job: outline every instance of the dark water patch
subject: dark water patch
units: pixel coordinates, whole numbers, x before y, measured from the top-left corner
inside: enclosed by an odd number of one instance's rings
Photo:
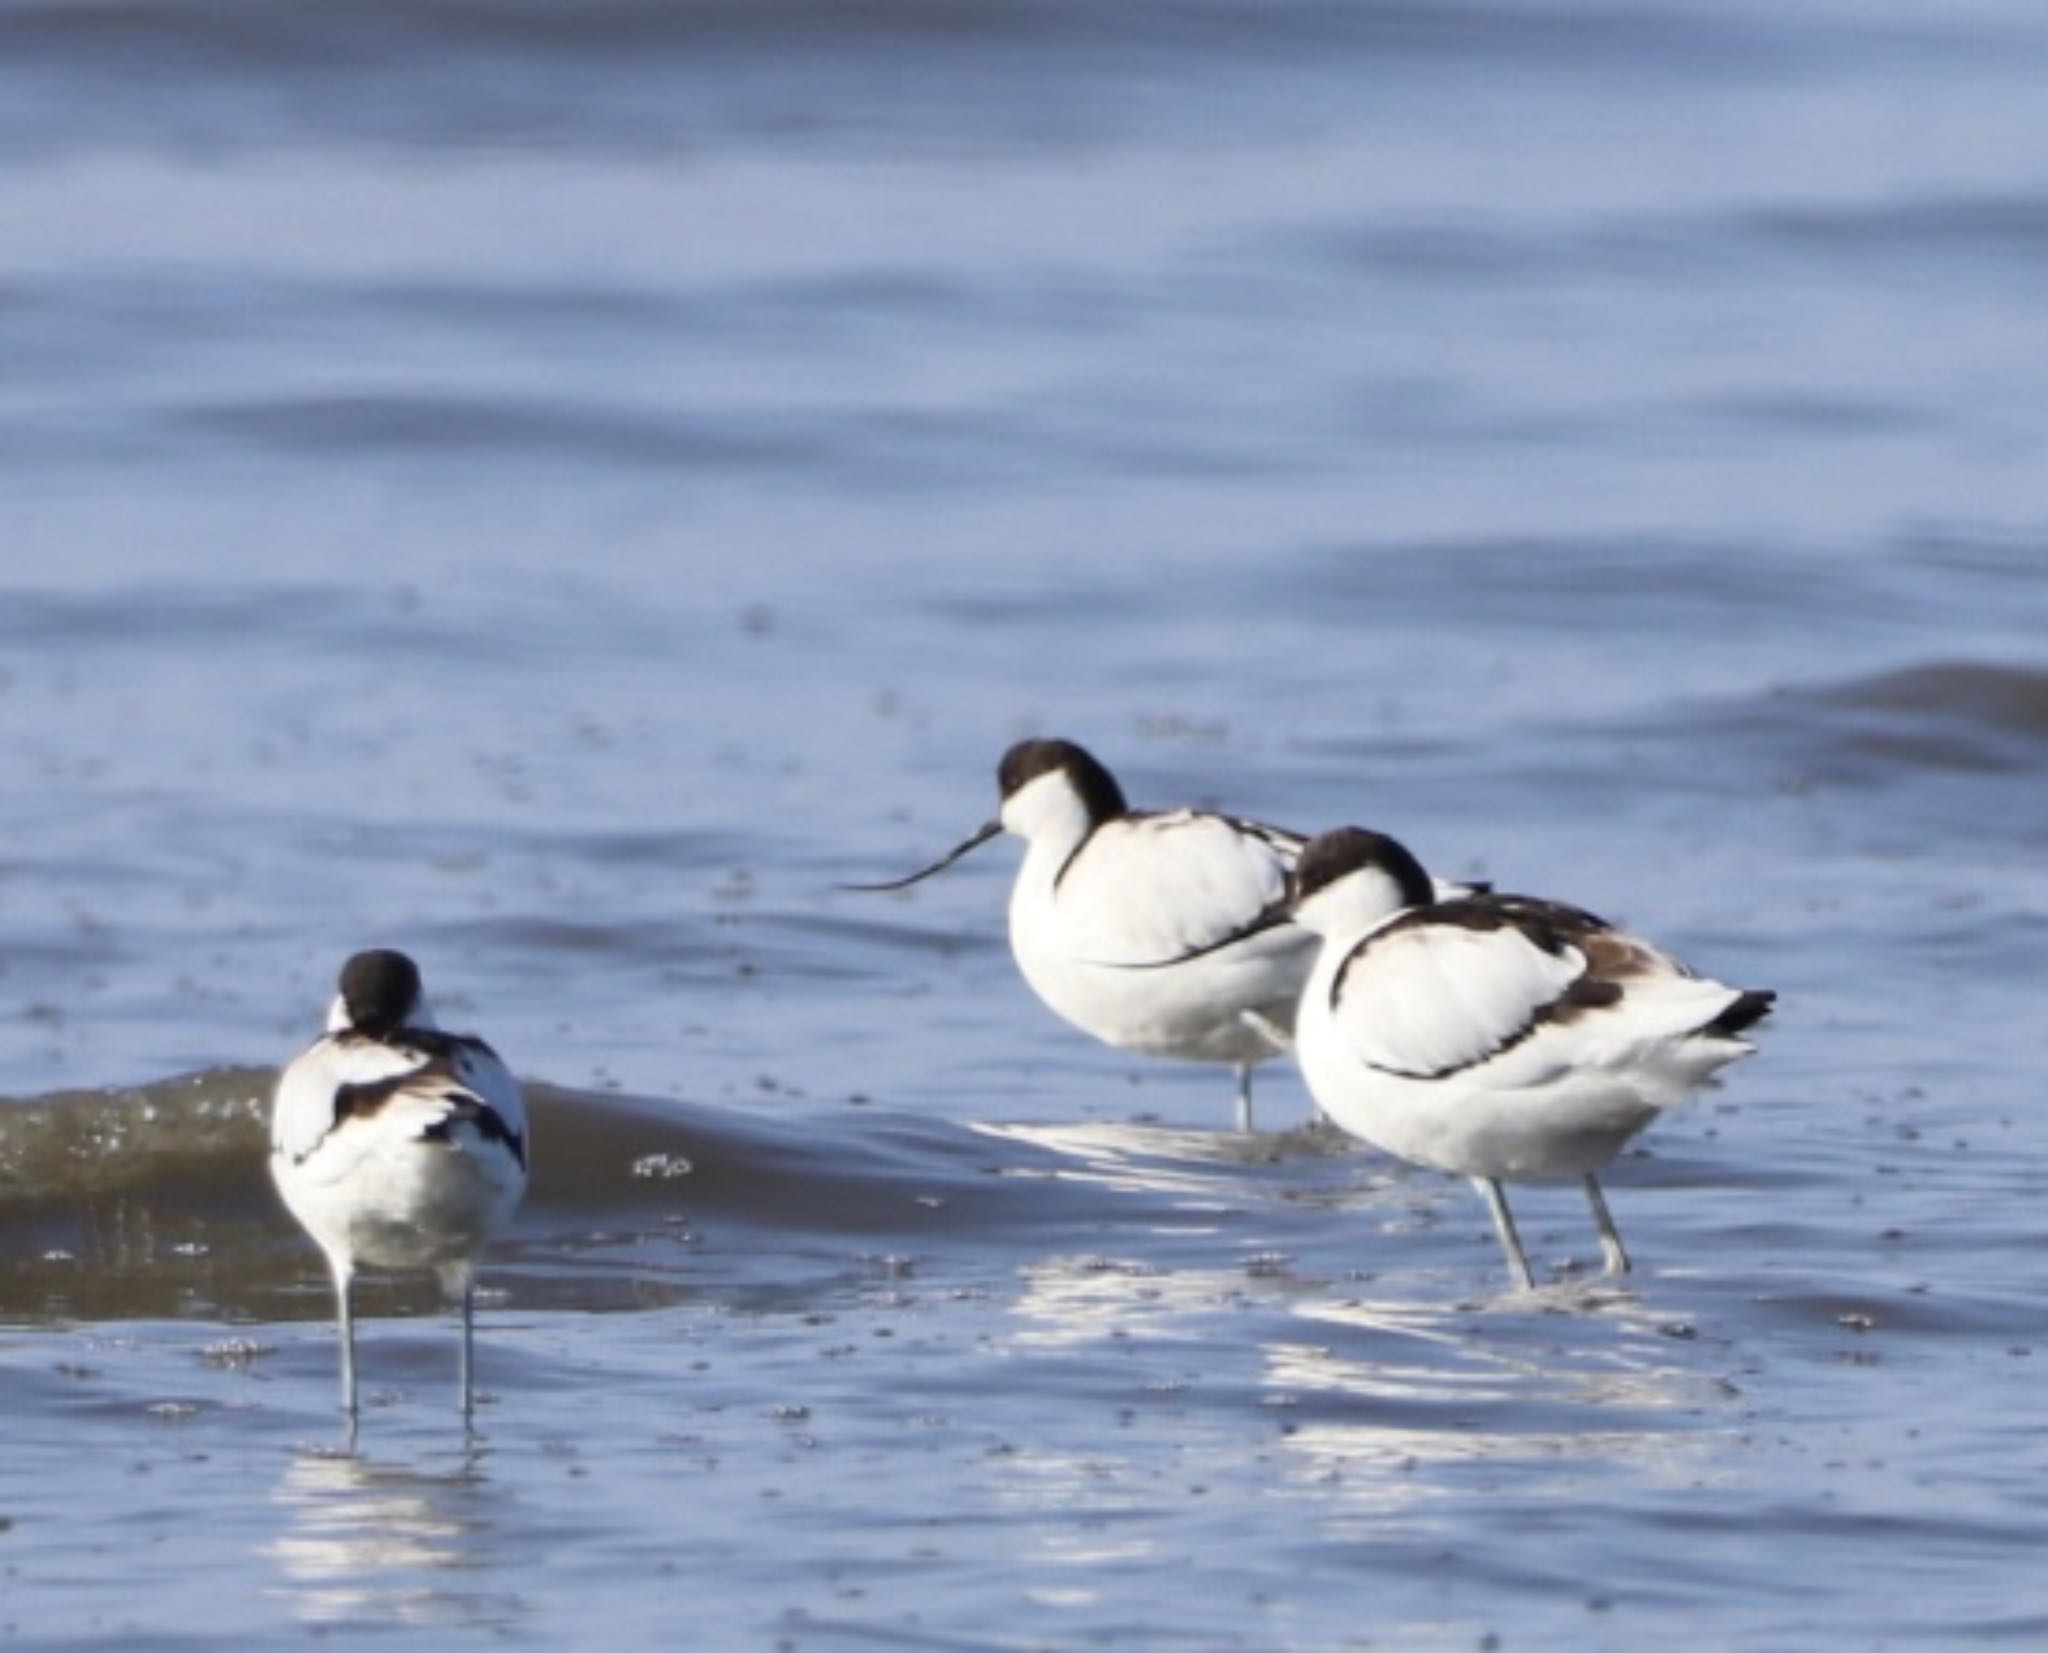
[[[942,593],[923,599],[923,606],[939,621],[977,628],[1002,629],[1066,628],[1075,624],[1078,595],[1072,590],[1036,586],[992,590],[984,583],[972,592]],[[1090,582],[1087,599],[1110,604],[1135,601],[1139,594],[1133,585],[1119,588],[1108,581]]]
[[[582,920],[534,915],[510,915],[457,922],[438,928],[438,936],[476,955],[536,953],[558,956],[566,969],[599,957],[619,969],[650,965],[692,968],[692,973],[716,977],[730,973],[727,962],[740,951],[736,944],[713,934],[715,921],[683,916],[660,920]]]
[[[139,656],[232,649],[241,658],[275,652],[303,661],[309,652],[354,658],[363,653],[414,649],[441,661],[500,664],[533,658],[541,620],[560,617],[560,600],[551,594],[476,591],[459,600],[429,600],[405,578],[355,584],[325,580],[168,583],[147,579],[80,591],[41,585],[18,573],[15,585],[0,589],[0,643],[25,659],[57,661],[64,669],[59,691],[73,694],[78,679],[92,677],[97,690]],[[605,618],[614,651],[630,648],[636,631],[643,646],[674,642],[673,626],[634,616],[629,604],[617,601]],[[297,718],[277,717],[256,737],[274,753],[309,739],[304,707],[294,706]],[[597,621],[586,601],[583,623]]]
[[[1993,735],[2017,737],[2029,747],[2040,747],[2036,758],[2048,762],[2048,671],[2026,666],[1970,661],[1946,661],[1906,668],[1821,691],[1817,698],[1849,710],[1901,714],[1914,720]]]
[[[1682,796],[1751,797],[1754,810],[1796,815],[1807,829],[1865,848],[1932,831],[1935,838],[1996,836],[2007,842],[2032,842],[2047,833],[2032,802],[2048,760],[2048,677],[2025,664],[1943,660],[1832,680],[1770,685],[1730,699],[1688,695],[1625,718],[1554,718],[1540,753],[1472,758],[1500,784],[1516,783],[1597,811],[1622,810],[1654,791],[1667,800]],[[1898,800],[1886,811],[1844,813],[1826,802],[1837,795],[1881,794]],[[1342,756],[1356,743],[1325,743]]]
[[[40,589],[25,583],[0,592],[0,642],[17,649],[49,648],[66,650],[110,644],[127,645],[152,636],[177,647],[238,642],[261,636],[297,636],[318,627],[325,614],[364,602],[365,592],[327,585],[248,587],[232,590],[196,589],[189,585],[125,586],[117,591],[83,592]]]
[[[530,847],[570,852],[578,859],[616,868],[656,868],[691,878],[703,878],[710,869],[725,867],[764,847],[765,838],[707,829],[674,827],[620,828],[608,830],[520,836]]]
[[[1523,295],[1567,285],[1636,288],[1666,283],[1696,270],[1716,246],[1715,227],[1662,218],[1567,219],[1560,222],[1529,222],[1476,216],[1468,217],[1376,218],[1369,223],[1333,230],[1320,229],[1298,236],[1297,243],[1308,256],[1380,282],[1413,286],[1433,295],[1447,287]],[[1426,381],[1412,389],[1427,392]]]
[[[0,320],[11,369],[25,376],[46,367],[54,380],[86,370],[131,378],[138,366],[156,367],[269,346],[271,364],[329,351],[372,350],[396,328],[417,341],[461,348],[487,338],[498,360],[531,361],[572,338],[579,353],[641,372],[653,353],[696,346],[729,360],[744,349],[800,359],[826,337],[890,327],[1001,323],[1037,327],[1095,318],[1099,326],[1113,325],[1112,298],[1091,288],[1018,286],[1006,279],[970,284],[901,264],[880,263],[812,274],[706,278],[666,286],[595,270],[584,275],[499,273],[480,279],[425,274],[395,280],[368,273],[346,281],[308,273],[172,265],[139,277],[127,269],[97,267],[71,281],[23,280],[0,294]],[[387,408],[371,398],[287,402],[277,411],[317,435],[330,426],[377,423],[379,429],[462,427],[463,405],[411,407],[395,396]],[[254,411],[232,405],[191,409],[190,418],[229,421]]]
[[[1893,729],[1866,729],[1848,736],[1841,744],[1841,750],[1882,770],[1948,770],[1966,774],[1991,774],[2009,768],[2009,764],[1988,754],[1977,744],[1957,741],[1951,733]]]
[[[1072,5],[1033,6],[1013,0],[886,0],[852,9],[815,0],[764,0],[756,5],[714,0],[666,6],[647,0],[598,0],[571,13],[521,0],[374,0],[344,17],[284,13],[231,0],[202,5],[129,0],[81,6],[26,5],[9,8],[0,37],[17,53],[117,57],[126,50],[274,70],[295,65],[361,68],[432,46],[604,58],[670,53],[748,42],[785,51],[808,42],[821,47],[864,41],[928,40],[940,43],[1007,40],[1086,24],[1090,9]]]
[[[1067,411],[958,406],[940,412],[883,405],[825,409],[796,405],[765,413],[720,406],[689,410],[662,403],[634,409],[619,404],[422,390],[402,393],[296,394],[172,406],[147,414],[139,440],[158,444],[155,458],[173,462],[191,442],[222,458],[251,453],[322,464],[341,459],[400,467],[409,474],[434,469],[486,472],[538,462],[673,477],[685,473],[742,479],[761,474],[801,475],[865,493],[932,490],[965,494],[995,482],[1041,476],[1048,466],[1109,475],[1207,476],[1223,468],[1257,472],[1271,466],[1195,439],[1151,440],[1073,428]],[[107,435],[92,429],[44,437],[77,456],[98,453]],[[124,430],[116,439],[126,448],[139,438]]]
[[[788,420],[746,422],[727,414],[711,420],[670,412],[635,415],[613,408],[568,406],[557,400],[484,399],[423,392],[411,394],[306,396],[182,409],[167,416],[171,424],[246,445],[317,457],[338,453],[382,454],[426,461],[438,456],[575,459],[639,467],[779,469],[817,464],[833,455],[833,442]]]
[[[833,969],[828,955],[853,951],[891,956],[911,955],[934,961],[993,956],[1007,951],[1007,942],[999,927],[969,913],[938,922],[888,921],[853,916],[847,896],[848,909],[833,914],[766,912],[750,915],[745,926],[749,934],[787,937],[803,945],[807,969]],[[838,973],[864,975],[872,972],[841,958]],[[915,904],[915,898],[877,898],[882,912],[898,904]]]
[[[2048,958],[2048,910],[2010,905],[2011,892],[2003,898],[1995,888],[1988,891],[1973,890],[1945,895],[1939,903],[1940,910],[1925,923],[1914,941],[1928,962],[1947,970],[1959,985],[1986,968],[2029,971]],[[2048,838],[2048,830],[2036,838]]]
[[[1149,0],[1109,9],[1068,0],[881,0],[852,9],[826,0],[697,0],[683,6],[649,0],[597,0],[570,13],[535,0],[374,0],[342,15],[277,11],[249,0],[103,0],[89,5],[26,4],[9,7],[0,26],[0,45],[18,56],[122,58],[147,54],[151,61],[219,62],[274,71],[296,65],[362,67],[430,48],[602,59],[684,55],[729,45],[780,51],[861,45],[1014,46],[1027,43],[1152,43],[1175,49],[1267,55],[1319,51],[1338,45],[1387,51],[1514,58],[1670,60],[1698,70],[1734,59],[1751,64],[1787,32],[1704,8],[1638,8],[1592,3],[1527,6],[1477,3],[1426,5],[1407,0],[1296,0],[1276,7],[1237,0]]]
[[[813,346],[820,335],[899,324],[928,329],[937,324],[1000,319],[1052,322],[1075,307],[1058,293],[1036,302],[1001,290],[984,291],[916,268],[878,266],[789,279],[766,278],[680,292],[654,287],[564,281],[472,283],[416,281],[335,289],[297,287],[258,295],[258,302],[315,317],[343,307],[358,307],[384,324],[420,323],[441,331],[520,341],[572,331],[585,344],[602,339],[644,352],[686,338],[730,349],[741,340],[775,354]]]
[[[541,329],[551,334],[567,326],[583,336],[614,332],[639,341],[674,329],[698,315],[698,308],[670,292],[586,282],[549,281],[492,285],[419,281],[365,284],[350,289],[299,291],[295,307],[318,313],[340,302],[350,302],[393,320],[424,322],[440,328],[487,331],[495,335]],[[272,302],[283,295],[264,295]]]
[[[1711,397],[1698,404],[1698,411],[1714,419],[1765,431],[1780,430],[1806,437],[1894,436],[1926,429],[1940,422],[1930,409],[1870,398],[1856,398],[1787,390]]]
[[[318,859],[423,865],[448,874],[504,866],[563,867],[585,865],[648,878],[655,886],[670,891],[675,909],[701,917],[704,909],[734,910],[746,907],[760,891],[748,861],[776,848],[779,835],[761,828],[745,831],[722,827],[641,827],[624,824],[595,830],[574,822],[538,824],[499,813],[484,834],[473,821],[450,823],[431,819],[334,821],[326,816],[279,811],[260,816],[265,834],[288,838]],[[167,813],[166,828],[202,840],[211,824],[202,810],[191,815]],[[635,886],[627,886],[636,910],[618,920],[629,926],[648,924],[644,894]],[[593,922],[587,916],[563,917],[571,924]],[[518,914],[503,914],[502,922],[519,922]]]
[[[1739,268],[1748,282],[1768,274],[1741,262],[1756,251],[1849,261],[1866,277],[1873,261],[1950,259],[1962,267],[2033,268],[2048,245],[2048,196],[2015,194],[2004,196],[1938,196],[1871,203],[1792,205],[1761,208],[1736,218],[1655,213],[1577,215],[1561,218],[1410,216],[1381,213],[1362,224],[1300,232],[1291,241],[1307,257],[1387,283],[1415,286],[1433,293],[1447,287],[1527,296],[1563,288],[1650,293],[1696,277],[1703,265]],[[1802,387],[1782,398],[1791,419],[1814,407],[1824,417],[1837,414],[1838,402]],[[1274,245],[1269,241],[1244,252],[1271,258]]]
[[[1933,787],[1935,795],[1950,799],[1960,789],[1976,801],[1953,822],[1960,829],[1992,810],[2002,821],[2016,802],[2012,787],[2036,781],[2048,767],[2048,675],[2026,665],[1976,661],[1942,661],[1899,668],[1843,681],[1775,690],[1700,722],[1746,744],[1752,756],[1767,751],[1785,768],[1784,785],[1835,788]]]
[[[1856,1509],[1817,1500],[1799,1506],[1798,1521],[1818,1538],[1846,1540],[1887,1553],[1915,1552],[1928,1564],[1946,1559],[1982,1559],[2026,1542],[2025,1529],[1960,1512],[1924,1507],[1916,1499],[1914,1508]],[[1756,1518],[1774,1524],[1794,1515],[1790,1507],[1755,1511]]]
[[[1711,633],[1739,624],[1833,630],[1906,617],[1912,611],[1903,596],[1829,558],[1788,558],[1781,549],[1685,540],[1647,531],[1635,536],[1583,536],[1567,539],[1533,535],[1323,547],[1302,555],[1301,589],[1379,617],[1384,624],[1481,625],[1505,629],[1660,635],[1682,611],[1689,626]]]
[[[1430,771],[1463,769],[1474,761],[1476,741],[1460,738],[1451,730],[1426,734],[1395,728],[1369,728],[1358,733],[1305,735],[1291,740],[1289,749],[1312,761],[1364,765],[1365,775],[1401,776],[1404,784],[1411,784]],[[1299,822],[1281,823],[1300,831]]]
[[[339,12],[265,7],[256,0],[116,0],[76,7],[43,2],[0,10],[0,146],[32,154],[160,143],[198,155],[249,144],[273,155],[298,143],[673,153],[741,142],[780,147],[821,141],[961,152],[1003,147],[1090,149],[1163,128],[1212,142],[1220,130],[1258,131],[1355,106],[1361,76],[1405,87],[1417,75],[1557,78],[1576,88],[1622,76],[1686,85],[1784,75],[1910,51],[1923,63],[1975,44],[1970,30],[1869,28],[1861,20],[1728,12],[1694,4],[1519,3],[1313,0],[1149,0],[1109,8],[1068,0],[893,0],[853,7],[817,0],[701,0],[684,6],[621,0],[566,11],[531,0],[384,0]]]
[[[1631,1501],[1631,1516],[1646,1536],[1683,1547],[1687,1562],[1674,1575],[1687,1580],[1723,1581],[1718,1600],[1698,1600],[1695,1611],[1715,1611],[1744,1644],[1792,1648],[1951,1646],[1975,1644],[1974,1627],[2032,1623],[2034,1590],[2024,1583],[2026,1546],[2034,1536],[2021,1523],[2008,1526],[1959,1514],[1936,1489],[1945,1478],[1936,1470],[1865,1489],[1838,1465],[1814,1465],[1802,1493],[1716,1498],[1712,1482],[1690,1497]],[[1797,1533],[1805,1564],[1872,1581],[1827,1614],[1813,1612],[1813,1580],[1776,1567],[1755,1536],[1759,1532]],[[1735,1454],[1767,1450],[1772,1444],[1765,1433],[1730,1444]],[[1988,1580],[2002,1599],[1987,1608],[1983,1591]],[[1892,1507],[1864,1508],[1872,1500]]]
[[[2015,193],[1897,198],[1875,202],[1776,207],[1751,214],[1736,227],[1791,250],[1836,260],[1863,262],[1874,258],[1921,262],[1936,258],[2018,261],[2033,270],[2048,253],[2048,195]]]
[[[2039,602],[2041,589],[2048,584],[2048,532],[2015,525],[2001,532],[1991,525],[1929,522],[1910,526],[1898,538],[1899,552],[1906,561],[1945,576],[1965,576],[1973,580],[2007,588],[2021,601]]]
[[[1877,1361],[1888,1355],[1916,1360],[1931,1358],[1926,1338],[1979,1340],[2013,1333],[2011,1292],[1945,1283],[1940,1287],[1910,1279],[1881,1291],[1870,1290],[1870,1272],[1865,1270],[1864,1289],[1853,1294],[1827,1291],[1759,1294],[1753,1298],[1756,1320],[1771,1323],[1781,1339],[1780,1349],[1821,1346],[1828,1355]],[[1731,1229],[1731,1237],[1759,1243],[1759,1249],[1782,1255],[1817,1254],[1826,1243],[1824,1234],[1810,1229],[1790,1246],[1772,1245],[1745,1231]]]

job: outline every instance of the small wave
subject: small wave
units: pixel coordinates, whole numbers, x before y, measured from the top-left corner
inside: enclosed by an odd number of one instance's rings
[[[2032,742],[2048,741],[2048,672],[2026,667],[1954,660],[1920,665],[1883,673],[1819,692],[1817,700],[1849,708],[1901,714],[1968,733],[2016,735]]]
[[[2048,674],[2023,666],[1950,660],[1913,665],[1837,682],[1777,689],[1727,709],[1721,722],[1729,733],[1780,751],[1801,784],[1879,786],[1920,776],[1994,777],[2037,774],[2048,759]],[[1994,801],[1979,794],[1985,808]]]
[[[492,1275],[579,1306],[644,1305],[647,1276],[760,1272],[756,1258],[807,1250],[843,1253],[847,1240],[914,1248],[945,1234],[987,1244],[1015,1228],[1094,1228],[1122,1204],[1114,1190],[1062,1175],[1062,1154],[942,1121],[867,1111],[771,1115],[528,1084],[536,1151],[533,1187]],[[276,1199],[266,1167],[270,1069],[224,1068],[139,1087],[0,1100],[0,1317],[280,1314],[321,1279],[306,1242]],[[709,1263],[696,1248],[704,1230],[727,1240]],[[428,1286],[398,1298],[432,1306]]]
[[[2045,839],[2038,805],[2042,772],[2048,765],[2048,674],[2023,665],[1961,660],[1919,663],[1822,681],[1767,684],[1738,694],[1692,695],[1572,726],[1570,739],[1548,739],[1509,761],[1482,757],[1491,785],[1517,773],[1522,783],[1555,796],[1829,800],[1811,819],[1825,823],[1835,849],[1884,846],[1884,854],[1967,838],[2000,861]],[[1460,869],[1474,876],[1502,877],[1502,869],[1481,864]],[[1984,925],[1972,924],[1973,945],[1987,945]]]

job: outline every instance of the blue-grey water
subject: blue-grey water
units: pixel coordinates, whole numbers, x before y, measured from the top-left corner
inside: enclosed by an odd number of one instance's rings
[[[230,0],[0,6],[0,1468],[0,1638],[41,1648],[671,1645],[770,1649],[1903,1648],[2047,1645],[2048,1079],[2048,16],[2032,3],[1163,0],[1159,3],[405,0],[327,9]],[[1001,933],[1010,845],[896,899],[833,889],[909,869],[989,815],[996,755],[1026,731],[1087,741],[1142,803],[1210,802],[1305,829],[1356,820],[1401,834],[1438,868],[1585,902],[1782,1001],[1759,1054],[1616,1166],[1609,1190],[1640,1269],[1613,1287],[1569,1189],[1518,1201],[1550,1287],[1514,1298],[1470,1191],[1315,1132],[1297,1075],[1262,1070],[1263,1134],[1233,1138],[1227,1075],[1122,1056],[1056,1023],[1014,976]],[[419,1281],[368,1294],[361,1441],[342,1451],[324,1272],[267,1187],[260,1116],[274,1066],[314,1031],[339,958],[365,943],[413,950],[449,1022],[485,1031],[534,1086],[540,1177],[487,1275],[479,1438],[455,1425],[453,1330]]]

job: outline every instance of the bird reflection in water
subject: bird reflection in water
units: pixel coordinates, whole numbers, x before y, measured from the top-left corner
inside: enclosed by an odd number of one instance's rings
[[[1023,1272],[1008,1346],[1022,1354],[1074,1349],[1114,1338],[1153,1353],[1144,1394],[1175,1417],[1175,1471],[1189,1481],[1224,1487],[1246,1474],[1246,1424],[1274,1442],[1262,1494],[1299,1498],[1329,1536],[1359,1532],[1394,1511],[1413,1511],[1452,1497],[1472,1470],[1538,1485],[1565,1461],[1621,1472],[1625,1485],[1684,1486],[1715,1478],[1725,1446],[1730,1391],[1711,1368],[1679,1351],[1707,1346],[1673,1341],[1670,1324],[1628,1295],[1591,1282],[1548,1288],[1542,1308],[1497,1317],[1428,1300],[1332,1296],[1331,1282],[1234,1270],[1158,1269],[1114,1256],[1045,1256]],[[1019,1507],[1100,1510],[1110,1520],[1147,1477],[1114,1453],[1062,1454],[1018,1448],[1002,1462],[1006,1496]],[[1581,1342],[1561,1347],[1553,1327],[1562,1316],[1598,1330]],[[1080,1547],[1095,1556],[1099,1532]],[[1162,1381],[1161,1361],[1180,1378]]]
[[[1270,1340],[1262,1349],[1268,1396],[1284,1398],[1293,1421],[1283,1436],[1283,1469],[1289,1486],[1327,1501],[1332,1534],[1450,1496],[1462,1483],[1462,1467],[1479,1466],[1508,1486],[1525,1474],[1533,1487],[1556,1477],[1561,1462],[1588,1476],[1619,1469],[1627,1486],[1692,1486],[1717,1477],[1725,1448],[1723,1412],[1728,1391],[1711,1375],[1670,1357],[1671,1344],[1642,1306],[1617,1294],[1588,1295],[1610,1333],[1598,1349],[1567,1355],[1540,1338],[1477,1337],[1451,1317],[1406,1303],[1355,1301],[1296,1305],[1297,1325],[1325,1329],[1317,1341]]]
[[[266,1549],[281,1578],[273,1588],[289,1600],[295,1617],[310,1626],[502,1626],[517,1622],[523,1609],[516,1593],[475,1588],[478,1573],[504,1565],[491,1542],[505,1495],[485,1475],[484,1454],[472,1450],[452,1459],[443,1471],[374,1462],[353,1453],[305,1453],[292,1460],[274,1496],[285,1519],[283,1529]]]

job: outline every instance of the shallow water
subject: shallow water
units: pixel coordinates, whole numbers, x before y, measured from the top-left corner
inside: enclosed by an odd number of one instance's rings
[[[2048,29],[2030,6],[1389,5],[958,6],[382,4],[328,14],[172,3],[0,12],[0,1353],[0,1632],[28,1646],[267,1646],[299,1633],[488,1642],[824,1647],[1923,1647],[2048,1641],[2042,1072],[2048,753],[2048,148],[2037,116]],[[1611,1286],[1575,1195],[1531,1189],[1517,1206],[1555,1285],[1514,1299],[1471,1194],[1324,1136],[1292,1072],[1261,1071],[1262,1136],[1231,1138],[1226,1075],[1126,1058],[1057,1025],[1014,977],[1000,932],[1007,847],[903,898],[832,889],[910,868],[988,815],[1001,746],[1033,729],[1088,741],[1143,803],[1206,801],[1306,828],[1355,819],[1401,833],[1441,870],[1571,897],[1783,998],[1760,1055],[1616,1167],[1610,1192],[1640,1271]],[[488,1277],[480,1436],[455,1427],[453,1329],[418,1282],[370,1292],[360,1451],[341,1452],[325,1284],[261,1171],[269,1067],[308,1036],[340,957],[369,942],[414,950],[450,1023],[481,1028],[536,1085],[539,1181]]]

